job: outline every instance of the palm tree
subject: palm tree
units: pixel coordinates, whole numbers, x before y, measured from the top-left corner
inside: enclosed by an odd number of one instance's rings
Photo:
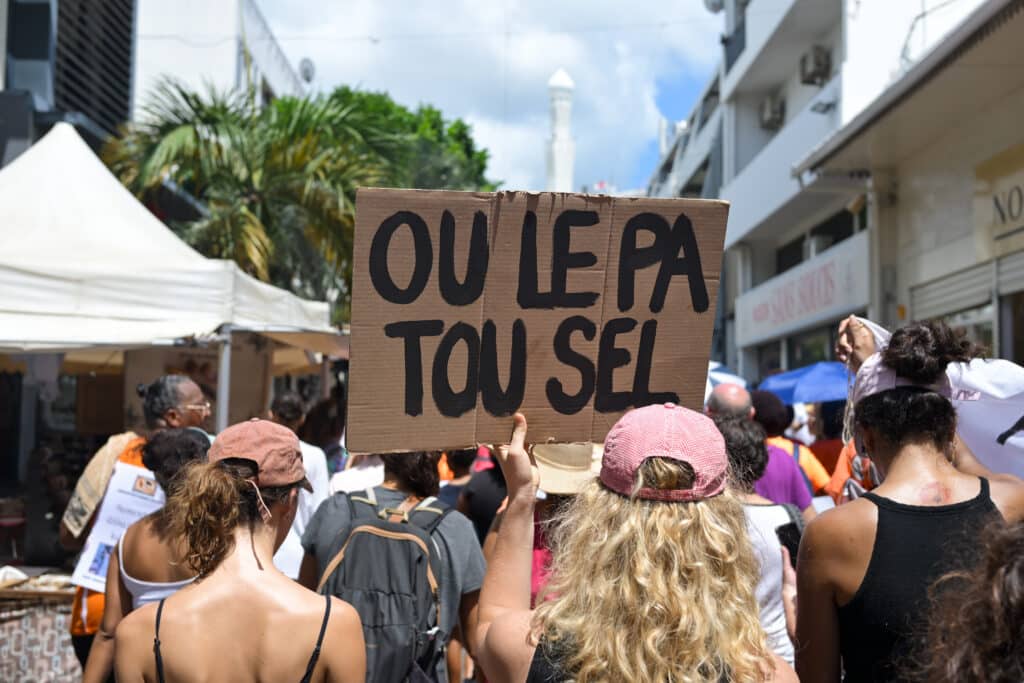
[[[189,243],[206,256],[234,259],[247,273],[307,297],[336,301],[342,314],[348,307],[355,190],[360,185],[382,185],[391,175],[390,160],[401,141],[374,128],[370,119],[327,98],[279,98],[261,109],[242,93],[208,90],[201,95],[172,80],[163,80],[154,90],[139,123],[127,126],[102,150],[105,163],[133,193],[145,200],[170,181],[196,198],[204,206],[201,217],[172,227]]]

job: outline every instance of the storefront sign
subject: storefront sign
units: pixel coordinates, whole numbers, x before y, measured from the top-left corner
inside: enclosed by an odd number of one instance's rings
[[[70,582],[97,592],[104,592],[107,570],[111,553],[126,529],[135,522],[162,507],[164,503],[164,493],[149,470],[122,462],[118,462],[107,488],[95,524],[90,532]]]
[[[741,295],[736,301],[736,341],[738,347],[746,347],[796,331],[828,322],[843,315],[867,308],[870,295],[870,273],[868,253],[868,233],[862,232],[829,249],[819,256],[784,273]]]
[[[534,441],[601,441],[618,416],[631,407],[671,401],[699,409],[703,400],[728,205],[722,201],[601,197],[559,193],[472,193],[362,189],[358,193],[354,253],[348,448],[355,452],[390,452],[465,446],[507,440],[513,412],[521,409],[529,419]]]
[[[977,234],[987,239],[993,251],[988,256],[1001,256],[1024,248],[1024,144],[1019,144],[979,164],[975,169],[976,180],[973,210],[974,220]]]

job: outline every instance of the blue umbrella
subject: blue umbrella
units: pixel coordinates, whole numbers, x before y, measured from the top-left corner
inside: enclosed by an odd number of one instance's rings
[[[852,376],[843,363],[831,361],[829,362],[819,362],[808,366],[769,377],[762,381],[759,388],[777,394],[786,404],[801,403],[811,403],[846,400]]]

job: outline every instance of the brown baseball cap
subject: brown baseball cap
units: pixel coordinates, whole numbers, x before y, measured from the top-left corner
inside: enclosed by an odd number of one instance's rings
[[[305,490],[312,491],[312,487],[306,478],[299,441],[295,433],[288,428],[270,421],[255,418],[230,426],[217,435],[208,452],[208,462],[215,462],[230,458],[248,459],[256,463],[258,472],[255,483],[258,488],[277,487],[300,483]]]

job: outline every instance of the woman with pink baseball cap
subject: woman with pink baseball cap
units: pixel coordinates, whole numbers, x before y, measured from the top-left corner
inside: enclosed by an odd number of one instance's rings
[[[115,641],[117,681],[153,682],[206,680],[364,683],[365,675],[365,646],[359,617],[351,606],[336,598],[320,596],[298,584],[275,568],[272,557],[287,535],[297,510],[298,489],[308,487],[298,439],[292,430],[268,421],[254,420],[227,427],[210,446],[207,463],[196,463],[184,471],[165,506],[170,536],[185,538],[187,548],[186,562],[197,575],[196,582],[162,601],[139,608],[120,622]]]
[[[540,476],[526,449],[526,419],[517,413],[510,446],[497,449],[508,485],[509,500],[480,598],[479,623],[474,635],[479,664],[491,682],[620,681],[651,683],[669,681],[796,681],[794,671],[768,649],[754,593],[760,571],[747,538],[743,508],[726,486],[728,463],[723,439],[709,417],[668,403],[640,408],[623,415],[606,436],[600,473],[583,488],[554,525],[551,577],[535,611],[529,608],[534,505]]]
[[[861,361],[852,392],[854,442],[859,454],[870,459],[884,481],[871,492],[814,519],[802,538],[798,562],[797,669],[804,680],[828,683],[839,681],[901,681],[911,678],[924,650],[921,638],[927,627],[931,600],[942,600],[942,592],[929,592],[929,586],[944,573],[970,569],[981,558],[980,533],[983,527],[1024,517],[1024,485],[1014,477],[981,471],[971,456],[959,450],[956,434],[957,420],[947,368],[950,363],[970,361],[979,351],[943,323],[919,323],[896,330],[885,349]]]

